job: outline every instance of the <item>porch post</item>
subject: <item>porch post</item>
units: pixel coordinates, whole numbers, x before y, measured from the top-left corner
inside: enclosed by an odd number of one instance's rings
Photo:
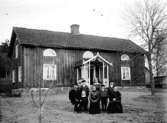
[[[109,66],[107,64],[107,86],[109,86]]]
[[[80,68],[77,68],[77,81],[78,83],[79,76],[78,73],[79,75],[79,70],[78,69]]]
[[[100,67],[99,65],[99,80],[101,80],[101,76]]]
[[[93,76],[93,81],[96,81],[96,72],[95,67],[94,65]]]
[[[103,63],[103,85],[104,83],[104,61]]]
[[[90,85],[90,61],[89,63],[89,87]]]

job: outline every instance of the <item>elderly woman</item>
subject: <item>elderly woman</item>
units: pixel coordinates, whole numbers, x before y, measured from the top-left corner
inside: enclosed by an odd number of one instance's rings
[[[122,113],[123,111],[122,105],[121,102],[121,94],[118,90],[116,86],[115,88],[114,86],[113,91],[114,92],[110,93],[109,98],[109,103],[107,108],[107,112],[110,113]]]
[[[91,114],[95,114],[100,113],[100,95],[99,90],[98,92],[95,85],[92,86],[92,91],[91,91],[89,96],[90,104],[89,113]]]

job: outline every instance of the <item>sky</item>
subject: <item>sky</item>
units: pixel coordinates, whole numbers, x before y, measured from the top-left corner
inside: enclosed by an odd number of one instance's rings
[[[125,10],[128,7],[133,5],[134,0],[0,0],[0,43],[4,42],[7,38],[9,41],[11,37],[12,27],[21,27],[48,30],[66,32],[70,32],[70,25],[75,24],[80,24],[80,33],[85,34],[97,35],[102,36],[122,38],[128,39],[132,37],[129,37],[130,31],[127,24],[124,20],[124,14]],[[134,42],[139,43],[136,39]]]

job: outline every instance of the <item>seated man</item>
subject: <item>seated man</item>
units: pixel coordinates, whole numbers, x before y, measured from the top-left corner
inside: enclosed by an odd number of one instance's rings
[[[77,85],[72,86],[74,87],[69,91],[69,99],[74,106],[74,111],[79,112],[80,110],[80,93],[79,89]]]
[[[121,94],[118,90],[117,87],[114,87],[113,92],[109,94],[109,104],[107,108],[107,112],[110,113],[123,113],[123,110],[121,102]]]

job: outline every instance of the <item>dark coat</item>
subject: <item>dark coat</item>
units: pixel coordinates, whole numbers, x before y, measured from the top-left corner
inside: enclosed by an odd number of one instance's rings
[[[107,98],[108,97],[108,93],[107,89],[104,89],[104,91],[101,90],[100,92],[101,98]]]
[[[110,92],[109,99],[109,103],[107,108],[107,112],[110,113],[122,113],[123,111],[122,105],[121,102],[121,93],[118,91],[115,92],[114,90],[111,94]]]
[[[69,92],[69,99],[74,106],[76,103],[80,103],[80,97],[81,99],[80,95],[80,91],[78,89],[76,90],[72,88]]]

